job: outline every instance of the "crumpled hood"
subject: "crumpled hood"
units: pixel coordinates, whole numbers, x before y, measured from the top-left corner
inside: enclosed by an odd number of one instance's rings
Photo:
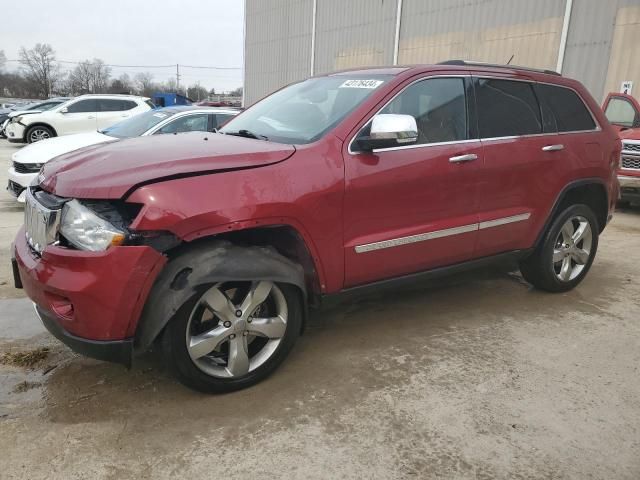
[[[40,184],[45,190],[63,197],[106,199],[120,198],[135,186],[165,179],[229,170],[258,167],[280,162],[290,157],[296,151],[293,146],[227,135],[198,132],[141,137],[87,147],[55,158],[44,166],[39,177]]]

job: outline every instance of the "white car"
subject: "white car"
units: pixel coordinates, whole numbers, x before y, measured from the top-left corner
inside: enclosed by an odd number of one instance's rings
[[[82,95],[49,110],[34,114],[14,116],[5,128],[5,135],[10,142],[19,143],[31,143],[53,137],[104,129],[124,119],[149,110],[155,107],[148,98],[128,95]]]
[[[8,185],[7,190],[20,202],[24,202],[25,190],[34,180],[42,166],[48,161],[57,156],[88,146],[120,139],[159,134],[177,133],[193,131],[214,131],[234,116],[238,114],[239,110],[211,107],[187,106],[174,106],[145,112],[104,130],[52,138],[26,146],[12,155],[12,162],[8,172]]]

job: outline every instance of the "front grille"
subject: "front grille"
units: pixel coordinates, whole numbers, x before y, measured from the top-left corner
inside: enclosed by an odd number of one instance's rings
[[[31,189],[27,189],[25,209],[25,234],[27,242],[32,249],[40,256],[46,246],[54,243],[57,241],[61,210],[60,208],[54,209],[50,209],[41,204],[35,197]]]
[[[14,170],[19,173],[25,174],[30,173],[38,173],[42,166],[41,164],[27,164],[19,163],[14,161],[13,164]]]
[[[22,186],[17,183],[10,180],[9,180],[8,184],[7,189],[11,194],[17,197],[21,194],[24,189]]]
[[[622,168],[627,169],[640,169],[640,157],[626,156],[622,156]]]
[[[625,150],[631,152],[636,152],[640,153],[640,144],[623,142],[623,150]]]

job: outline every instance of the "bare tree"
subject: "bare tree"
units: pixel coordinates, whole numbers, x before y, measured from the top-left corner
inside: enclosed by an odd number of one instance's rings
[[[131,80],[128,74],[124,73],[118,78],[112,80],[109,89],[109,93],[132,93],[133,87]]]
[[[72,92],[77,93],[103,93],[108,92],[111,68],[105,65],[103,61],[99,59],[93,59],[93,61],[86,60],[78,64],[69,74],[69,85]]]
[[[39,96],[47,97],[51,95],[52,90],[60,78],[59,66],[55,62],[55,53],[52,47],[48,44],[43,44],[37,43],[34,48],[28,50],[22,47],[19,52],[20,60],[25,78],[31,83]]]
[[[193,100],[199,101],[208,99],[208,93],[207,88],[202,87],[198,82],[187,89],[187,97]]]
[[[151,96],[155,90],[155,86],[153,80],[153,75],[148,72],[142,72],[135,75],[135,82],[136,82],[141,95],[147,96]]]
[[[0,50],[0,68],[1,70],[4,66],[6,62],[6,58],[5,54],[3,50]]]

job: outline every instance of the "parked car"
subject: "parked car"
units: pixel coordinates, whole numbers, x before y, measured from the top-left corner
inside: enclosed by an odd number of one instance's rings
[[[620,204],[640,203],[640,104],[633,96],[622,93],[610,93],[605,101],[603,108],[608,119],[618,131],[622,144],[622,150],[618,172],[618,178],[620,185]]]
[[[36,184],[26,191],[25,226],[18,232],[13,249],[16,285],[24,288],[49,331],[73,349],[91,357],[131,365],[133,356],[158,341],[180,381],[205,392],[224,392],[253,385],[274,371],[287,355],[305,326],[307,307],[321,305],[328,297],[372,290],[501,261],[517,262],[526,281],[547,292],[566,292],[586,277],[596,254],[599,236],[611,217],[618,194],[615,170],[621,149],[617,134],[587,90],[578,82],[553,73],[518,68],[469,64],[460,61],[437,65],[350,70],[312,78],[281,89],[232,119],[217,134],[197,133],[152,136],[102,144],[63,155],[44,165]]]
[[[70,99],[67,97],[55,97],[47,100],[32,102],[19,107],[15,107],[11,109],[7,109],[5,112],[0,111],[0,138],[6,138],[4,131],[10,119],[15,116],[28,113],[30,114],[37,113],[48,110]]]
[[[25,196],[25,189],[32,183],[43,165],[54,157],[85,147],[119,139],[170,133],[180,133],[192,131],[206,131],[213,132],[231,118],[239,113],[236,110],[189,106],[177,106],[148,111],[137,115],[103,130],[99,131],[69,135],[47,139],[24,147],[12,155],[12,162],[8,171],[8,183],[7,190],[20,202],[24,202]]]
[[[20,143],[31,143],[52,137],[104,129],[124,119],[154,108],[154,106],[148,98],[128,95],[82,95],[59,105],[53,109],[32,115],[19,115],[12,118],[4,130],[9,142]]]

